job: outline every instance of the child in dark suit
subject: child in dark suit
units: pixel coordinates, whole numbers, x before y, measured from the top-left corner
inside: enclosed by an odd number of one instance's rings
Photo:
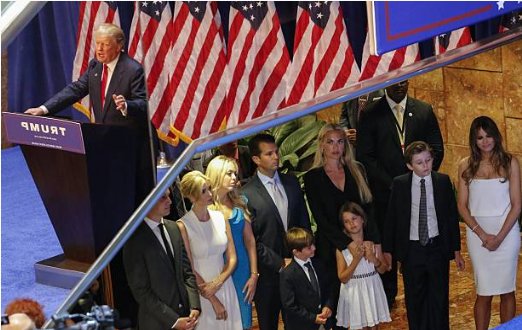
[[[384,257],[390,262],[392,256],[402,264],[402,269],[409,329],[449,329],[449,261],[454,258],[459,270],[464,269],[464,262],[460,254],[460,234],[456,201],[449,176],[432,171],[433,161],[433,153],[431,147],[423,141],[416,141],[407,146],[404,154],[407,166],[412,172],[394,178],[388,208],[383,240]]]
[[[283,269],[280,274],[280,290],[283,309],[284,321],[286,330],[314,330],[319,329],[320,325],[325,325],[332,314],[332,307],[334,303],[333,292],[325,276],[326,272],[318,259],[313,259],[315,251],[314,238],[312,233],[306,229],[298,228],[291,228],[286,235],[288,247],[293,254],[293,258],[286,268]]]

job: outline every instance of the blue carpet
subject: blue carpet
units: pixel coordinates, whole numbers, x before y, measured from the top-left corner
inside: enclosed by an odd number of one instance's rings
[[[34,264],[39,261],[63,253],[63,252],[23,156],[19,147],[1,150],[1,305],[2,313],[8,303],[15,298],[24,297],[34,299],[44,306],[44,310],[47,318],[53,314],[70,291],[68,290],[35,283]]]

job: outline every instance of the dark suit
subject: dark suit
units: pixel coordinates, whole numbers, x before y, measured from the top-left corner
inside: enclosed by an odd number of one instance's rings
[[[449,261],[454,258],[455,251],[460,251],[460,232],[458,222],[458,215],[455,197],[450,179],[447,175],[435,172],[431,172],[435,210],[439,235],[431,240],[427,246],[421,246],[419,242],[410,240],[410,231],[412,196],[411,192],[412,182],[412,173],[405,174],[395,178],[393,182],[385,226],[385,234],[383,238],[383,250],[392,254],[394,258],[402,263],[403,274],[407,312],[410,329],[449,329],[449,309],[448,305],[449,271]]]
[[[326,275],[326,271],[319,259],[312,258],[312,264],[318,279],[320,290],[320,295],[314,290],[311,283],[302,267],[293,259],[289,265],[280,272],[280,291],[283,308],[285,312],[285,330],[315,330],[319,328],[319,325],[315,323],[316,315],[321,313],[323,307],[328,307],[333,310],[333,306],[336,304],[334,290]]]
[[[170,237],[174,251],[175,265],[174,269],[165,251],[149,226],[144,221],[123,248],[124,266],[132,293],[139,305],[138,321],[139,329],[170,329],[179,317],[188,316],[191,309],[200,309],[200,302],[195,277],[192,271],[190,262],[186,253],[180,232],[175,222],[168,220],[164,220],[166,229]]]
[[[77,81],[73,82],[44,103],[50,114],[53,114],[89,95],[93,110],[96,122],[105,124],[130,126],[139,127],[146,127],[147,111],[147,104],[144,72],[142,67],[138,62],[131,58],[126,53],[121,53],[118,61],[115,67],[106,95],[104,109],[101,108],[101,81],[103,64],[94,59],[91,60],[86,71]],[[126,98],[128,114],[125,118],[117,108],[112,98],[112,94],[122,95]]]
[[[378,101],[368,106],[360,118],[357,136],[357,159],[365,165],[374,200],[375,219],[383,238],[384,224],[392,180],[394,177],[408,172],[404,158],[393,112],[384,96]],[[414,141],[422,140],[430,145],[434,154],[433,169],[437,170],[440,166],[444,153],[443,142],[438,122],[431,105],[408,96],[404,114],[405,140],[405,146]],[[389,303],[393,301],[397,293],[397,275],[396,264],[394,261],[392,271],[382,274],[383,284]]]
[[[268,330],[277,329],[278,317],[281,307],[279,288],[279,271],[283,265],[284,259],[290,257],[286,242],[284,226],[276,206],[256,173],[242,189],[242,193],[248,198],[248,208],[252,215],[252,228],[256,243],[258,267],[260,275],[254,300],[255,300],[260,330]],[[278,173],[288,200],[288,224],[287,228],[298,227],[310,229],[310,222],[303,195],[298,182],[294,176]]]
[[[139,173],[136,177],[136,207],[146,196],[154,186],[153,167],[151,157],[148,127],[147,104],[147,97],[145,83],[144,71],[141,65],[125,53],[121,53],[112,75],[105,99],[104,109],[101,105],[101,81],[103,64],[94,59],[91,60],[86,71],[77,81],[73,82],[44,103],[50,114],[56,113],[89,95],[96,123],[125,126],[130,128],[134,134],[138,158],[136,166]],[[127,116],[123,116],[116,106],[112,97],[113,94],[125,96],[127,106]]]

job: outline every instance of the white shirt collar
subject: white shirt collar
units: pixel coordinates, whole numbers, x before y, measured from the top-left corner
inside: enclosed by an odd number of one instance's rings
[[[412,172],[413,179],[412,177],[412,179],[415,184],[420,185],[420,181],[421,179],[425,179],[425,184],[427,184],[431,183],[431,172],[430,175],[423,177],[418,176],[415,172]]]
[[[164,224],[164,221],[162,217],[160,221],[160,222],[155,221],[147,217],[145,217],[145,221],[149,227],[153,230],[155,230],[161,222],[162,223]]]
[[[276,171],[273,178],[270,178],[269,176],[262,174],[258,169],[257,174],[258,176],[261,181],[265,186],[269,183],[274,182],[272,181],[277,180],[277,182],[281,183],[281,181],[279,177],[278,172]]]
[[[115,66],[116,66],[118,61],[120,57],[120,53],[121,54],[120,52],[117,57],[113,60],[111,62],[107,63],[108,68],[111,73],[114,72]]]
[[[304,261],[294,256],[295,257],[293,257],[296,262],[303,268],[305,268],[305,264],[311,261],[311,260],[309,257],[308,259]]]
[[[408,96],[406,95],[403,100],[402,100],[398,103],[397,103],[389,97],[386,91],[385,92],[386,99],[389,105],[393,112],[394,108],[395,110],[395,105],[400,104],[403,110],[405,110]]]

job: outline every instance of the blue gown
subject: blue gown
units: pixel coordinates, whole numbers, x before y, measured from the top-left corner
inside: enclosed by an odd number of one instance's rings
[[[243,234],[245,223],[245,218],[243,210],[241,208],[235,207],[232,211],[231,217],[229,219],[232,234],[237,256],[237,266],[232,275],[233,282],[235,287],[239,303],[243,328],[244,329],[248,329],[252,327],[252,305],[245,301],[245,294],[242,290],[247,281],[250,277],[250,268],[248,255],[243,236]]]

